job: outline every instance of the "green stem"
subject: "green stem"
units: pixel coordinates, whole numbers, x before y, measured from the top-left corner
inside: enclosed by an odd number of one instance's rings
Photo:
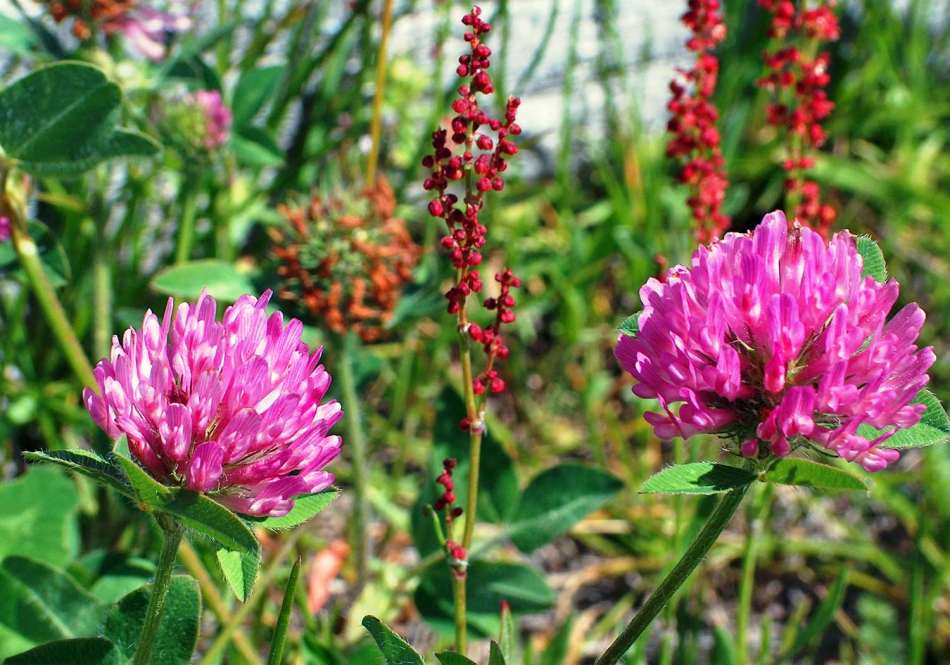
[[[180,264],[189,260],[193,249],[195,233],[196,201],[196,191],[186,182],[183,186],[181,209],[181,217],[178,232],[175,256],[175,263]],[[189,179],[193,177],[186,173],[184,178]]]
[[[351,454],[353,472],[354,502],[352,525],[354,536],[354,554],[357,566],[358,579],[361,584],[365,581],[368,565],[368,505],[366,485],[367,477],[366,443],[362,423],[361,413],[353,364],[359,348],[359,339],[353,334],[349,334],[343,341],[339,375],[341,384],[343,407],[346,421],[346,446]]]
[[[613,665],[619,661],[653,620],[702,560],[711,548],[740,505],[749,487],[749,485],[731,491],[723,497],[696,538],[681,558],[644,604],[628,625],[601,656],[595,661],[595,665]]]
[[[750,513],[742,564],[742,574],[740,585],[736,619],[736,665],[744,665],[748,664],[747,643],[748,628],[751,609],[752,593],[754,586],[756,564],[758,553],[758,544],[761,539],[762,526],[765,520],[770,506],[772,484],[767,484],[759,494]]]
[[[19,260],[42,311],[72,370],[79,380],[88,387],[97,390],[95,378],[92,368],[71,324],[41,263],[37,246],[29,234],[24,216],[12,206],[4,193],[0,190],[0,213],[9,216],[11,223],[11,239]]]
[[[160,624],[166,596],[178,549],[183,533],[183,528],[178,522],[171,518],[159,516],[158,520],[164,533],[164,540],[149,598],[145,619],[132,665],[149,665],[152,650]]]
[[[103,358],[109,356],[113,331],[112,326],[112,276],[110,262],[110,251],[105,226],[105,220],[98,214],[95,219],[96,235],[93,250],[93,304],[94,352],[97,357]]]
[[[387,51],[392,22],[393,0],[383,0],[383,8],[381,34],[377,55],[377,63],[376,78],[371,127],[371,146],[368,158],[366,173],[366,185],[372,188],[375,184],[381,137],[381,119],[387,71]]]

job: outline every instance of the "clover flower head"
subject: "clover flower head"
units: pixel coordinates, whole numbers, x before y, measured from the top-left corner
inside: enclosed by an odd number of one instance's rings
[[[897,460],[900,453],[883,445],[898,430],[916,425],[927,406],[911,402],[928,381],[927,371],[936,359],[932,349],[915,346],[925,316],[917,304],[907,304],[888,321],[887,316],[898,297],[897,281],[882,283],[862,274],[863,262],[853,235],[842,231],[827,242],[816,232],[796,225],[790,229],[782,212],[769,213],[755,230],[745,234],[729,233],[720,241],[697,249],[689,267],[677,266],[669,271],[665,284],[651,278],[640,291],[643,307],[636,336],[621,334],[615,352],[620,365],[638,380],[632,391],[640,397],[657,399],[664,412],[645,414],[660,438],[715,432],[733,438],[746,457],[785,456],[797,447],[819,445],[874,472]],[[869,439],[864,424],[884,432]]]
[[[232,114],[230,110],[223,102],[220,92],[213,90],[201,90],[194,93],[190,99],[202,110],[204,118],[204,145],[209,150],[214,150],[225,144],[229,137],[232,120]]]
[[[161,321],[149,310],[140,329],[128,329],[121,339],[114,338],[110,358],[99,362],[95,370],[99,394],[86,388],[83,401],[96,423],[113,439],[126,435],[132,456],[158,481],[213,495],[215,499],[242,514],[279,516],[289,512],[296,496],[322,491],[332,484],[335,477],[324,469],[340,452],[341,438],[328,433],[343,414],[337,401],[323,401],[332,379],[320,361],[322,347],[311,353],[301,339],[303,325],[294,318],[285,324],[281,312],[267,313],[270,291],[258,297],[243,295],[217,319],[215,300],[204,292],[195,304],[181,303],[176,310],[170,299]]]

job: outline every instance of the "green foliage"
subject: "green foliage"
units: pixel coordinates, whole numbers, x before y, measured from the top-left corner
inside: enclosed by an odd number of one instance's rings
[[[165,606],[152,653],[152,661],[163,665],[188,665],[197,642],[200,624],[201,598],[197,583],[193,579],[183,576],[172,576],[165,602]],[[126,658],[130,659],[134,656],[145,619],[146,610],[152,585],[145,585],[127,595],[110,608],[104,622],[104,632]]]
[[[878,244],[868,236],[862,236],[856,239],[856,245],[858,253],[862,256],[864,262],[862,274],[866,276],[871,276],[878,282],[882,283],[887,281],[887,270],[883,253]]]
[[[67,284],[72,276],[68,257],[62,245],[45,224],[30,220],[27,224],[27,230],[37,248],[38,254],[45,273],[53,287],[59,288]],[[16,252],[11,242],[0,243],[0,270],[10,267],[14,267],[17,262]]]
[[[67,451],[32,451],[24,453],[24,459],[33,462],[46,462],[55,464],[88,477],[104,485],[111,487],[126,496],[132,497],[131,489],[124,475],[119,468],[91,452],[79,449]]]
[[[284,590],[283,598],[278,619],[271,642],[271,647],[267,665],[281,665],[290,621],[301,565],[301,561],[298,557],[294,564]]]
[[[71,175],[84,171],[107,159],[125,156],[149,156],[157,152],[157,145],[146,136],[134,131],[116,127],[116,118],[121,101],[121,93],[117,85],[108,80],[102,71],[88,64],[71,62],[50,65],[25,76],[0,92],[0,147],[24,169],[39,174]]]
[[[242,601],[246,600],[253,588],[260,566],[260,553],[256,551],[241,551],[224,548],[218,548],[215,553],[222,573],[227,581],[229,587],[237,598]]]
[[[236,127],[241,128],[249,124],[265,105],[268,100],[272,99],[281,81],[287,74],[287,65],[279,64],[258,67],[243,71],[234,89],[232,106],[233,120]]]
[[[339,497],[340,491],[334,487],[319,493],[299,496],[295,499],[293,508],[286,515],[278,517],[257,517],[251,516],[247,518],[250,523],[270,529],[279,530],[292,528],[310,520],[326,508]]]
[[[97,638],[80,638],[50,642],[9,658],[5,661],[6,665],[85,665],[123,665],[123,660],[115,647],[108,639]]]
[[[640,488],[640,493],[695,494],[709,494],[725,492],[747,485],[757,478],[754,474],[741,468],[709,462],[698,462],[672,465],[651,476]]]
[[[422,657],[404,640],[397,635],[377,618],[370,616],[365,616],[362,621],[362,625],[369,631],[386,660],[386,665],[424,665]]]
[[[190,262],[169,267],[159,272],[151,281],[151,288],[158,293],[194,300],[205,290],[212,296],[222,302],[233,302],[242,295],[256,291],[252,283],[252,276],[239,271],[233,264],[217,260],[210,259]]]
[[[639,318],[642,312],[638,312],[626,318],[620,325],[618,329],[620,334],[635,338],[639,333]]]
[[[474,661],[464,656],[454,652],[441,652],[436,654],[437,658],[442,665],[477,665]]]
[[[867,485],[863,479],[852,473],[839,468],[800,458],[788,457],[775,461],[764,474],[765,480],[782,484],[802,486],[820,490],[867,491]]]
[[[848,585],[848,569],[842,567],[826,596],[819,605],[807,625],[797,634],[791,649],[785,656],[789,658],[794,657],[816,641],[826,632],[843,601]]]
[[[560,626],[552,639],[548,644],[540,655],[537,661],[538,665],[561,665],[565,660],[567,656],[570,643],[571,632],[573,625],[573,617],[568,617],[568,619]]]
[[[518,509],[512,519],[509,531],[510,538],[522,551],[530,552],[558,537],[590,513],[599,508],[623,488],[623,483],[609,474],[591,467],[563,463],[536,476],[525,489],[518,503]]]
[[[79,505],[79,501],[74,484],[57,470],[44,468],[31,468],[26,474],[17,480],[0,484],[0,557],[15,555],[28,556],[38,561],[59,564],[74,557],[78,553],[79,538],[75,519]]]
[[[950,441],[950,418],[939,399],[931,392],[925,389],[919,392],[912,403],[925,404],[927,408],[917,425],[899,430],[883,443],[885,447],[897,449],[925,447]],[[868,425],[861,425],[858,430],[858,434],[872,440],[885,433]]]

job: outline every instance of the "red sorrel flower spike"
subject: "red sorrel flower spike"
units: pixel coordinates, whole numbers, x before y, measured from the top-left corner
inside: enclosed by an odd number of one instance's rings
[[[862,274],[863,262],[851,233],[839,232],[828,242],[811,229],[797,225],[790,230],[783,213],[770,213],[751,234],[727,234],[721,241],[695,250],[690,267],[672,267],[664,284],[651,278],[639,292],[644,308],[638,319],[639,333],[634,337],[621,334],[615,352],[620,365],[638,380],[632,391],[640,397],[658,399],[664,412],[645,414],[660,438],[687,437],[700,432],[727,434],[737,442],[737,452],[749,457],[768,455],[785,456],[798,446],[819,445],[874,472],[899,459],[899,452],[882,446],[896,430],[916,425],[927,406],[910,402],[928,382],[927,371],[936,359],[932,348],[918,349],[915,343],[924,321],[924,311],[911,303],[886,320],[899,292],[896,280],[880,283]],[[858,429],[863,423],[887,432],[870,441]]]
[[[840,33],[833,0],[823,1],[817,6],[807,9],[788,1],[759,0],[759,4],[772,14],[770,34],[777,42],[773,50],[766,52],[764,59],[768,72],[758,84],[772,93],[772,100],[767,109],[767,122],[782,129],[786,140],[786,156],[783,165],[787,173],[785,188],[787,197],[795,203],[793,212],[797,220],[814,228],[826,238],[836,217],[835,207],[821,201],[819,184],[806,178],[806,172],[814,166],[814,154],[828,138],[821,123],[835,107],[825,90],[830,81],[828,53],[819,51],[821,43],[837,40]]]
[[[668,123],[668,130],[672,136],[667,148],[667,155],[678,159],[683,163],[679,179],[690,187],[691,193],[687,201],[696,226],[697,241],[703,243],[718,237],[729,227],[730,219],[720,211],[728,185],[720,144],[720,135],[716,125],[719,115],[712,98],[716,85],[719,66],[718,60],[711,52],[726,37],[726,29],[720,9],[720,0],[689,0],[688,10],[680,19],[693,33],[686,43],[688,49],[696,53],[695,65],[689,70],[680,72],[680,80],[673,80],[670,85],[672,96],[667,106],[672,116]]]
[[[132,456],[158,481],[212,494],[216,500],[243,514],[279,516],[291,511],[296,496],[322,491],[331,485],[335,477],[324,469],[339,453],[342,440],[328,432],[343,414],[338,401],[323,401],[332,379],[320,361],[322,347],[311,353],[301,339],[303,324],[294,318],[285,324],[281,313],[268,314],[266,307],[271,295],[268,290],[259,298],[243,295],[216,320],[216,300],[203,293],[195,304],[182,303],[175,312],[171,298],[161,321],[149,310],[141,327],[114,338],[110,359],[100,361],[94,370],[100,394],[84,389],[84,401],[95,422],[113,439],[126,435]]]
[[[438,129],[432,136],[432,153],[424,158],[423,166],[431,171],[423,185],[425,190],[436,195],[428,204],[428,212],[445,223],[447,232],[439,241],[456,269],[457,278],[446,294],[448,312],[458,316],[461,332],[482,346],[487,358],[485,370],[472,380],[476,395],[501,393],[507,386],[495,367],[497,360],[507,358],[509,351],[502,334],[502,326],[515,322],[515,298],[510,291],[521,284],[509,268],[494,276],[500,288],[497,296],[484,299],[484,308],[494,313],[494,320],[485,327],[469,322],[465,308],[469,297],[482,292],[484,284],[478,267],[483,263],[488,228],[479,219],[486,192],[504,190],[508,158],[518,153],[518,148],[512,139],[523,131],[516,121],[520,100],[516,97],[508,98],[503,118],[491,117],[480,105],[479,96],[493,94],[494,87],[489,73],[491,50],[481,39],[492,27],[481,18],[481,8],[475,7],[461,21],[468,29],[464,36],[470,50],[459,58],[457,73],[462,80],[452,107],[455,114],[447,128]],[[465,180],[463,196],[448,191],[451,183]],[[474,424],[467,419],[461,423],[462,429],[470,429]]]

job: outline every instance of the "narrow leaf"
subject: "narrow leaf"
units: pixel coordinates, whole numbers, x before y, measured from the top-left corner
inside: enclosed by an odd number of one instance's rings
[[[564,464],[544,471],[531,481],[523,494],[509,530],[510,538],[522,551],[529,552],[554,539],[567,531],[576,523],[601,506],[623,487],[623,483],[611,475],[594,468],[571,464]]]
[[[847,568],[842,568],[825,598],[819,605],[814,615],[803,630],[797,634],[793,647],[785,657],[792,658],[812,643],[815,639],[824,634],[833,619],[835,612],[841,607],[848,584],[848,573]]]
[[[301,566],[301,561],[298,557],[293,567],[285,589],[280,612],[271,642],[271,649],[267,665],[281,665],[282,657],[288,629],[290,616],[293,606],[295,593]]]
[[[170,581],[158,631],[153,648],[154,657],[163,665],[187,665],[190,661],[199,635],[201,601],[197,581],[183,575],[175,575]],[[152,585],[147,584],[131,592],[112,606],[104,623],[104,631],[124,656],[130,659],[134,656],[144,623]]]
[[[640,488],[640,493],[697,494],[709,494],[725,492],[747,485],[756,479],[755,475],[749,471],[736,467],[708,462],[697,462],[669,466],[649,478]]]
[[[286,515],[279,517],[248,517],[249,521],[266,528],[275,530],[291,528],[307,521],[314,517],[332,503],[340,494],[339,490],[335,488],[318,493],[300,496],[295,499],[293,508]]]
[[[123,660],[114,645],[109,640],[102,638],[78,638],[47,643],[7,659],[4,665],[121,665]]]
[[[573,622],[573,616],[569,616],[543,651],[537,665],[560,665],[566,660]]]
[[[361,624],[370,632],[386,661],[387,665],[424,665],[423,659],[407,642],[397,635],[377,618],[372,616],[365,616]]]
[[[788,457],[777,460],[764,474],[765,480],[781,484],[801,486],[824,490],[868,490],[865,482],[858,476],[845,470],[801,458]]]
[[[856,247],[863,260],[863,267],[862,274],[865,276],[872,276],[877,282],[884,283],[887,279],[887,272],[883,253],[877,243],[868,236],[862,236],[856,239]]]
[[[258,67],[243,72],[238,80],[234,90],[232,108],[235,127],[242,127],[251,121],[272,96],[283,77],[288,67],[284,64]]]
[[[511,663],[515,663],[516,633],[516,628],[512,612],[507,600],[503,600],[500,605],[501,622],[499,634],[499,646],[503,657],[506,662]]]
[[[489,665],[507,665],[507,662],[501,648],[493,639],[490,644]]]

